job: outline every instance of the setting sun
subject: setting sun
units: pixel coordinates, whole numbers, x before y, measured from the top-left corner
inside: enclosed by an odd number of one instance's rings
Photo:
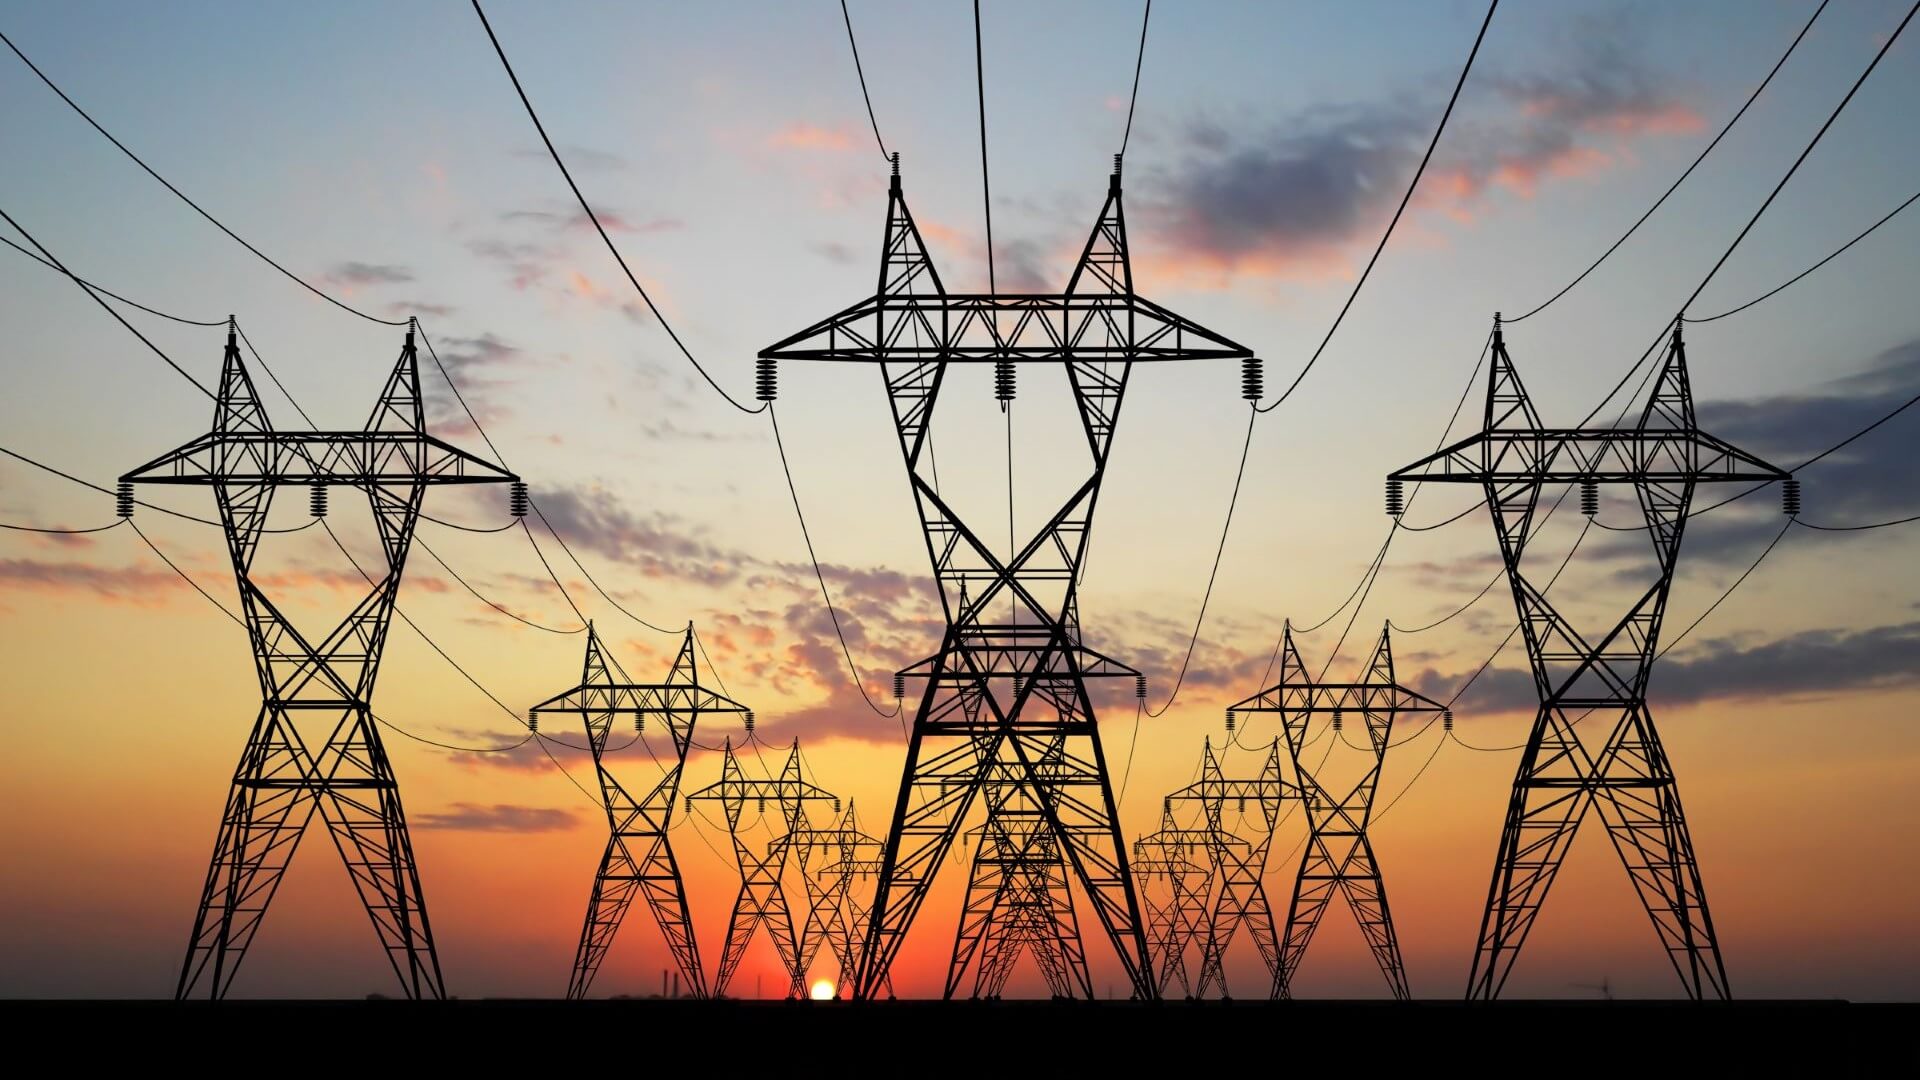
[[[832,980],[820,979],[811,984],[809,995],[812,1000],[833,1000],[836,995],[836,985]]]

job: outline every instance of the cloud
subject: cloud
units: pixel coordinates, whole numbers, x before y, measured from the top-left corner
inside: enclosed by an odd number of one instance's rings
[[[484,805],[457,801],[444,810],[415,814],[413,824],[418,828],[490,832],[549,832],[569,829],[577,823],[577,815],[569,810],[508,804]]]
[[[1880,353],[1860,372],[1828,381],[1802,393],[1741,400],[1699,402],[1695,409],[1701,429],[1788,470],[1892,412],[1920,391],[1920,342],[1917,338]],[[1920,427],[1904,416],[1802,472],[1804,520],[1823,525],[1862,524],[1920,514]],[[1779,494],[1771,487],[1715,513],[1690,520],[1683,544],[1688,560],[1748,563],[1780,529]],[[1648,549],[1643,537],[1620,535],[1594,545],[1589,553],[1601,557],[1641,556]],[[1715,485],[1696,495],[1696,506],[1709,505],[1740,490],[1732,485]],[[1794,543],[1831,543],[1854,534],[1799,530]]]
[[[53,593],[85,593],[105,599],[143,604],[163,604],[184,583],[169,570],[136,566],[106,567],[74,562],[56,562],[26,558],[0,559],[0,581],[10,587]]]
[[[1172,169],[1145,177],[1139,217],[1170,253],[1172,276],[1199,286],[1224,287],[1238,274],[1299,280],[1350,276],[1354,246],[1378,236],[1426,147],[1436,117],[1432,94],[1404,94],[1385,101],[1315,107],[1251,138],[1201,118],[1188,121],[1178,140],[1187,153]],[[1494,188],[1529,199],[1548,181],[1590,176],[1623,164],[1625,146],[1635,140],[1698,131],[1701,120],[1662,79],[1643,65],[1624,21],[1581,20],[1569,46],[1574,54],[1548,74],[1510,74],[1479,79],[1476,96],[1494,95],[1490,106],[1471,100],[1448,133],[1416,196],[1417,206],[1468,220]]]
[[[681,230],[686,226],[682,219],[667,217],[657,217],[636,221],[617,211],[597,207],[594,217],[589,217],[585,211],[577,209],[559,211],[541,210],[513,210],[500,214],[500,220],[504,222],[526,221],[546,225],[558,230],[591,230],[595,218],[609,233],[648,234]]]
[[[831,262],[843,265],[853,265],[860,259],[849,245],[834,241],[812,244],[809,250]]]
[[[1809,630],[1759,644],[1736,638],[1715,639],[1655,665],[1648,695],[1656,711],[1661,705],[1787,697],[1812,697],[1920,685],[1920,621],[1852,631],[1833,629]],[[1491,668],[1478,677],[1460,700],[1461,717],[1535,711],[1539,704],[1531,675],[1518,668]],[[1444,701],[1474,673],[1442,674],[1428,668],[1410,684]]]
[[[766,142],[769,147],[777,149],[809,151],[846,152],[854,148],[855,138],[851,130],[845,126],[827,128],[804,122],[795,122],[782,127],[767,138]]]
[[[407,268],[399,265],[369,263],[357,261],[348,261],[334,265],[325,274],[332,282],[351,287],[413,282],[416,276]]]
[[[387,308],[390,313],[401,316],[410,316],[417,315],[443,318],[451,315],[457,310],[455,306],[416,300],[404,300],[388,303]]]
[[[597,553],[639,570],[644,576],[668,578],[711,586],[725,584],[738,578],[750,558],[741,552],[723,550],[686,528],[680,518],[657,511],[640,514],[632,512],[612,493],[602,488],[558,488],[541,491],[538,496],[544,518],[575,548]]]
[[[461,397],[482,423],[495,423],[511,417],[512,411],[502,400],[514,383],[508,376],[525,360],[525,352],[488,331],[473,337],[449,337],[442,340],[437,356],[459,388]],[[426,383],[425,396],[431,428],[443,434],[474,434],[476,429],[444,380],[432,379]]]

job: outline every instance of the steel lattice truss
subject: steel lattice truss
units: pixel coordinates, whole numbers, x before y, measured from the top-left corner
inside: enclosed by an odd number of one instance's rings
[[[904,200],[896,164],[877,284],[873,296],[760,352],[761,358],[869,362],[880,366],[948,626],[938,654],[902,674],[925,680],[882,863],[855,995],[870,998],[881,984],[969,811],[996,776],[1007,775],[1052,834],[1139,997],[1153,997],[1146,940],[1085,678],[1136,673],[1081,644],[1075,584],[1131,368],[1136,361],[1251,357],[1247,349],[1141,299],[1133,291],[1117,164],[1103,209],[1064,292],[1053,296],[952,295],[944,288]],[[1083,481],[1029,541],[1010,552],[997,551],[942,498],[932,476],[926,436],[950,363],[991,360],[1009,376],[1020,365],[1065,369],[1092,462]],[[1042,765],[1057,736],[1066,742],[1056,764]]]
[[[740,767],[729,738],[724,744],[721,780],[687,795],[689,807],[695,800],[718,802],[724,814],[742,882],[729,919],[726,947],[711,990],[714,997],[723,997],[757,929],[764,925],[790,978],[789,997],[800,999],[807,997],[806,972],[784,883],[790,853],[812,832],[805,807],[811,802],[831,802],[836,815],[841,809],[839,797],[804,780],[799,743],[796,739],[777,779],[748,778]],[[752,800],[762,815],[773,802],[783,829],[757,855],[740,836],[740,824],[747,801]]]
[[[663,683],[636,684],[614,674],[593,625],[589,624],[582,683],[533,707],[531,716],[554,715],[578,717],[587,732],[611,835],[594,880],[568,987],[569,999],[585,997],[636,893],[645,898],[685,984],[694,997],[706,997],[706,985],[683,883],[669,837],[675,803],[696,724],[702,715],[733,714],[749,718],[752,712],[734,700],[700,686],[692,626],[685,631],[677,658]],[[645,720],[651,716],[665,723],[675,755],[657,782],[637,798],[609,767],[608,743],[616,717],[632,717],[636,740],[643,737]]]
[[[1224,956],[1241,925],[1245,925],[1271,975],[1279,977],[1279,954],[1271,908],[1264,885],[1266,861],[1285,800],[1302,798],[1301,788],[1283,778],[1278,738],[1272,742],[1257,778],[1226,778],[1208,738],[1204,746],[1199,780],[1167,795],[1162,813],[1171,814],[1176,803],[1195,804],[1200,808],[1213,873],[1210,917],[1203,946],[1201,971],[1192,996],[1201,998],[1216,985],[1224,998],[1230,996],[1224,973]],[[1237,819],[1243,822],[1250,803],[1257,815],[1251,826],[1258,838],[1243,841],[1226,821],[1226,807],[1233,803]]]
[[[1040,808],[1032,803],[1029,791],[1008,768],[996,768],[986,786],[987,819],[967,835],[974,841],[974,854],[957,937],[943,996],[950,999],[958,992],[969,966],[977,962],[972,997],[1000,998],[1021,954],[1032,956],[1054,998],[1092,998],[1093,990],[1069,885],[1069,871],[1060,847]],[[1058,764],[1065,740],[1056,737],[1039,761],[1044,769]]]
[[[1681,333],[1677,322],[1651,397],[1632,429],[1543,429],[1509,357],[1496,317],[1483,431],[1392,474],[1389,480],[1480,484],[1495,526],[1541,704],[1515,778],[1469,984],[1469,997],[1488,999],[1498,996],[1584,816],[1596,809],[1690,997],[1728,997],[1728,983],[1673,774],[1647,706],[1647,688],[1678,553],[1695,490],[1700,483],[1785,480],[1785,472],[1702,432],[1697,428]],[[1572,483],[1629,485],[1641,507],[1658,572],[1622,617],[1596,637],[1584,635],[1552,605],[1525,572],[1523,557],[1543,488]]]
[[[1304,795],[1309,831],[1296,877],[1273,987],[1274,999],[1290,998],[1292,980],[1325,911],[1336,894],[1345,898],[1396,1000],[1408,1000],[1410,992],[1382,878],[1368,832],[1375,797],[1396,718],[1404,713],[1440,713],[1445,706],[1395,683],[1390,635],[1385,628],[1362,681],[1351,683],[1315,682],[1300,657],[1287,625],[1283,632],[1280,682],[1228,708],[1230,714],[1278,713],[1294,774]],[[1371,760],[1357,781],[1343,792],[1328,788],[1302,758],[1314,718],[1325,717],[1331,728],[1318,736],[1345,739],[1340,723],[1347,714],[1362,719]]]
[[[444,996],[444,988],[397,785],[371,709],[371,698],[406,559],[427,487],[435,485],[515,482],[518,477],[426,434],[414,337],[410,327],[400,356],[363,431],[286,433],[273,432],[230,328],[224,354],[211,432],[122,476],[121,483],[211,486],[219,509],[264,700],[232,781],[176,994],[184,1000],[203,986],[209,997],[224,998],[313,815],[318,812],[346,866],[404,993],[411,998]],[[356,487],[368,495],[385,563],[383,575],[335,628],[317,639],[302,632],[254,579],[253,564],[276,490],[287,485],[315,489],[313,511],[324,514],[327,486]]]
[[[843,989],[850,993],[864,939],[869,910],[855,893],[855,878],[863,880],[877,873],[882,842],[860,829],[853,801],[848,800],[844,815],[829,829],[809,829],[803,834],[790,834],[808,897],[808,913],[799,937],[799,965],[803,973],[809,971],[822,943],[827,945],[839,967],[834,985],[836,997]],[[816,867],[808,866],[817,850],[832,855],[832,861]]]
[[[1188,974],[1187,953],[1195,947],[1203,948],[1211,926],[1211,893],[1215,873],[1211,853],[1218,843],[1246,847],[1246,840],[1230,834],[1223,836],[1208,828],[1184,829],[1177,826],[1171,805],[1164,806],[1160,830],[1135,840],[1133,868],[1144,886],[1141,899],[1147,916],[1150,953],[1158,994],[1165,996],[1177,978],[1183,998],[1194,998],[1194,988]],[[1151,886],[1158,881],[1167,884],[1168,898],[1163,904],[1155,900]]]

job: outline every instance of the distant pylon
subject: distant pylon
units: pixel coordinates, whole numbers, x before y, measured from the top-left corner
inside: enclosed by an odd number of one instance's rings
[[[212,432],[122,476],[121,483],[211,486],[220,512],[264,700],[234,775],[175,996],[184,1000],[204,983],[208,997],[224,998],[312,817],[318,811],[339,851],[405,995],[411,998],[444,997],[442,978],[395,777],[371,709],[371,697],[410,544],[428,485],[519,482],[516,476],[427,434],[411,325],[396,364],[362,431],[273,432],[230,327],[218,386]],[[357,487],[369,497],[386,565],[372,590],[326,636],[303,634],[256,580],[252,568],[276,490],[290,486],[316,491],[311,511],[323,516],[327,486]]]
[[[1165,880],[1170,895],[1164,905],[1154,901],[1150,891],[1143,894],[1143,904],[1147,911],[1149,944],[1158,993],[1165,997],[1177,979],[1183,998],[1195,997],[1186,959],[1189,949],[1204,945],[1211,923],[1211,896],[1215,869],[1211,864],[1211,851],[1217,841],[1244,847],[1247,842],[1236,836],[1221,837],[1211,829],[1182,829],[1176,825],[1170,804],[1164,807],[1160,830],[1135,840],[1134,869],[1145,884]]]
[[[829,829],[811,829],[791,840],[808,897],[807,915],[798,939],[801,971],[809,971],[822,943],[833,953],[838,969],[834,995],[850,991],[864,937],[867,910],[854,893],[856,878],[869,878],[877,872],[880,841],[861,830],[853,801],[848,800],[843,816]],[[815,850],[831,854],[831,860],[818,865],[811,865]]]
[[[611,665],[593,626],[589,623],[582,683],[535,706],[530,714],[578,716],[587,733],[610,830],[610,840],[596,873],[568,986],[569,999],[585,997],[636,893],[643,897],[658,924],[689,996],[706,997],[706,985],[684,887],[669,837],[674,806],[696,724],[702,715],[729,714],[751,717],[751,711],[729,698],[700,686],[692,625],[687,626],[677,657],[664,683],[639,684],[615,677],[616,659]],[[636,740],[644,737],[644,722],[650,715],[663,723],[673,744],[674,760],[650,789],[637,799],[616,776],[607,761],[609,739],[615,717],[633,717]]]
[[[944,994],[948,999],[956,995],[970,965],[976,961],[973,998],[998,998],[1022,955],[1031,956],[1046,980],[1052,997],[1092,999],[1093,990],[1069,885],[1069,872],[1060,847],[1040,808],[1030,803],[1029,790],[1012,776],[989,776],[986,781],[987,821],[969,834],[976,840],[969,882]],[[1058,764],[1065,742],[1057,737],[1038,759],[1043,770]]]
[[[1305,798],[1309,831],[1296,877],[1272,997],[1290,998],[1292,980],[1325,911],[1336,892],[1346,900],[1396,1000],[1411,997],[1381,875],[1367,830],[1395,719],[1403,713],[1442,712],[1445,706],[1396,684],[1389,631],[1384,629],[1363,680],[1349,683],[1317,682],[1310,677],[1293,641],[1290,624],[1284,627],[1279,683],[1229,707],[1231,714],[1279,713],[1293,769]],[[1364,725],[1371,762],[1344,792],[1330,789],[1303,759],[1305,747],[1319,738],[1347,739],[1340,726],[1343,714],[1357,717]],[[1317,717],[1327,724],[1313,740],[1307,734]]]
[[[906,206],[896,162],[877,284],[872,296],[760,352],[763,363],[782,359],[869,362],[881,367],[948,627],[937,654],[899,674],[926,681],[913,724],[901,786],[888,835],[855,997],[870,998],[881,984],[987,778],[1006,770],[1051,831],[1138,998],[1153,997],[1145,935],[1086,678],[1138,674],[1083,645],[1078,618],[1077,580],[1129,376],[1134,362],[1251,357],[1251,351],[1136,295],[1130,268],[1118,161],[1098,220],[1062,294],[948,294]],[[1004,401],[1019,365],[1064,367],[1091,460],[1084,479],[1027,542],[999,552],[962,519],[933,483],[927,437],[948,367],[955,363],[994,363]],[[1059,766],[1043,772],[1038,761],[1057,736],[1067,740]],[[976,694],[986,708],[971,711],[962,704]]]
[[[1675,321],[1667,352],[1651,397],[1634,428],[1544,428],[1512,364],[1496,314],[1483,430],[1390,475],[1389,482],[1466,483],[1481,485],[1499,541],[1541,703],[1514,781],[1467,995],[1488,1000],[1499,995],[1586,811],[1597,809],[1689,997],[1729,997],[1726,975],[1674,777],[1647,706],[1646,691],[1681,541],[1695,490],[1702,483],[1787,480],[1784,471],[1699,430],[1696,424],[1679,320]],[[1579,632],[1526,573],[1522,562],[1543,487],[1573,484],[1631,486],[1641,509],[1657,570],[1627,613],[1592,637]]]
[[[778,779],[749,779],[741,769],[729,737],[724,745],[721,780],[688,795],[686,801],[718,801],[726,819],[742,883],[730,916],[725,950],[713,984],[712,996],[723,997],[757,929],[764,925],[790,978],[789,997],[805,998],[808,990],[784,880],[790,851],[810,830],[805,808],[808,802],[831,801],[837,814],[840,810],[840,799],[803,779],[799,740],[794,741]],[[741,839],[740,824],[747,800],[753,800],[762,815],[772,802],[782,827],[758,854]]]
[[[1227,778],[1208,739],[1204,745],[1200,779],[1168,795],[1163,808],[1170,811],[1175,802],[1194,802],[1201,807],[1214,872],[1210,919],[1194,996],[1201,997],[1217,985],[1223,997],[1230,996],[1224,972],[1224,956],[1241,925],[1246,927],[1271,975],[1278,972],[1279,956],[1271,908],[1264,884],[1265,863],[1285,800],[1301,798],[1300,788],[1282,778],[1278,738],[1271,746],[1256,778]],[[1258,837],[1243,844],[1224,820],[1228,802],[1243,819],[1250,802],[1258,816],[1251,827]]]

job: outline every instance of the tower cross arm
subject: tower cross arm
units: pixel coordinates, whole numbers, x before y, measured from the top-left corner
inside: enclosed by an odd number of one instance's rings
[[[1278,684],[1227,707],[1228,711],[1239,713],[1270,712],[1292,714],[1330,713],[1340,711],[1368,713],[1442,712],[1446,706],[1424,695],[1397,685],[1378,683],[1316,683],[1311,685]]]
[[[1214,802],[1231,799],[1261,799],[1266,798],[1299,799],[1304,797],[1304,791],[1299,785],[1277,778],[1247,779],[1230,779],[1202,779],[1170,793],[1165,797],[1167,802],[1181,801]]]
[[[540,715],[582,715],[612,712],[681,715],[697,713],[728,713],[745,715],[751,710],[728,697],[707,689],[683,684],[619,684],[589,683],[555,695],[532,707],[529,712]]]
[[[1251,358],[1252,350],[1144,298],[1128,293],[1070,293],[1062,294],[896,294],[871,297],[759,351],[760,358],[852,362],[909,362],[917,359],[952,362],[1049,361],[1073,360],[1150,362]],[[912,325],[924,328],[918,341],[902,340],[900,333]]]
[[[121,476],[123,482],[203,486],[233,484],[306,486],[317,483],[361,486],[385,483],[444,484],[506,483],[519,481],[518,475],[432,436],[409,431],[289,432],[229,431],[206,434]]]
[[[1781,480],[1789,473],[1706,432],[1659,429],[1526,429],[1485,431],[1461,440],[1388,475],[1390,480],[1436,483],[1575,482],[1668,483]]]

